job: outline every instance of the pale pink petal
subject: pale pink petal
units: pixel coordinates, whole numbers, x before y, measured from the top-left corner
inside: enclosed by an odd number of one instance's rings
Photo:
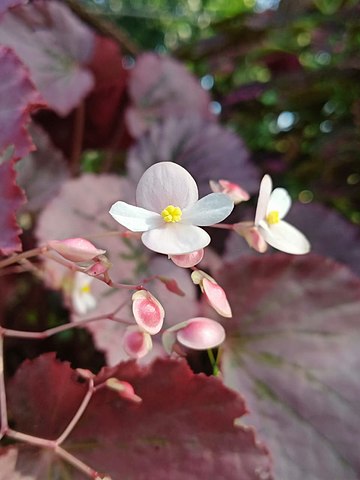
[[[132,358],[141,358],[145,356],[152,348],[152,340],[150,335],[136,326],[131,326],[126,329],[123,338],[123,346],[126,353]]]
[[[202,283],[204,293],[209,303],[219,315],[229,318],[232,317],[232,312],[225,292],[222,287],[215,282],[211,281],[206,278],[203,278]]]
[[[84,262],[89,261],[100,255],[104,254],[107,251],[98,249],[89,241],[83,238],[70,238],[61,241],[57,240],[52,240],[47,243],[48,247],[54,250],[69,261],[78,262]]]
[[[136,192],[136,203],[139,206],[160,214],[167,206],[172,205],[183,209],[193,205],[198,199],[198,189],[195,181],[191,175],[181,166],[172,162],[161,162],[153,165],[147,169],[139,181]]]
[[[233,225],[234,231],[243,237],[247,242],[249,246],[255,250],[260,253],[264,253],[267,249],[267,245],[260,232],[259,231],[258,227],[254,226],[253,222],[240,222]]]
[[[133,302],[132,308],[135,320],[140,327],[151,335],[158,333],[161,329],[163,324],[165,313],[163,308],[159,301],[149,292],[145,290],[139,290],[133,294],[132,298]]]
[[[142,240],[146,247],[156,252],[171,255],[183,255],[206,247],[210,242],[210,236],[204,230],[199,227],[191,225],[184,225],[180,223],[173,224],[164,224],[163,227],[148,231],[143,233]]]
[[[273,211],[279,212],[279,218],[281,219],[285,217],[289,210],[291,206],[291,199],[287,191],[283,188],[277,188],[273,190],[270,196],[266,214],[268,214]]]
[[[259,225],[259,229],[263,237],[268,244],[277,249],[286,253],[293,254],[307,254],[310,250],[310,244],[306,237],[296,228],[284,221],[268,226],[265,221]]]
[[[191,206],[183,210],[181,222],[183,223],[201,226],[209,226],[220,222],[226,218],[232,211],[234,207],[234,203],[227,195],[220,193],[213,193],[204,197]]]
[[[203,350],[216,347],[222,343],[225,339],[225,331],[221,324],[213,320],[203,317],[197,317],[186,321],[184,327],[177,331],[176,335],[177,341],[186,347],[197,350]]]
[[[196,265],[203,259],[204,253],[204,249],[200,249],[200,250],[195,251],[188,254],[180,255],[176,255],[170,256],[171,260],[178,266],[184,268],[189,268]]]
[[[268,204],[270,197],[272,189],[272,181],[270,175],[265,175],[262,180],[260,185],[259,194],[256,211],[255,218],[255,225],[258,225],[260,221],[264,219],[266,215],[267,211]]]
[[[163,219],[159,213],[155,213],[146,209],[134,206],[121,201],[119,201],[112,205],[109,212],[116,221],[128,229],[134,232],[143,232],[157,227],[163,223]]]

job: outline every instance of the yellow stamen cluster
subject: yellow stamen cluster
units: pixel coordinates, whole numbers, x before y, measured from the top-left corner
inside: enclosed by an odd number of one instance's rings
[[[279,212],[274,210],[274,211],[269,212],[269,213],[266,217],[266,221],[269,225],[273,225],[279,223],[280,221]]]
[[[84,294],[86,293],[90,293],[91,289],[90,291],[90,284],[86,284],[82,286],[80,290],[80,292]]]
[[[172,205],[168,205],[161,213],[161,215],[166,223],[175,223],[180,221],[181,220],[182,212],[180,208]]]

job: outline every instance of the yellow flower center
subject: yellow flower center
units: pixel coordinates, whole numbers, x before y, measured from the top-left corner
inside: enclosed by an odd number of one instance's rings
[[[180,221],[181,220],[182,212],[180,208],[172,205],[168,205],[161,213],[161,215],[166,223],[175,223]]]
[[[90,293],[91,289],[90,291],[90,284],[86,284],[84,285],[80,288],[80,292],[83,294],[85,294]]]
[[[269,225],[273,225],[278,223],[280,222],[279,213],[280,212],[273,210],[275,211],[268,212],[270,213],[266,216],[266,220]]]

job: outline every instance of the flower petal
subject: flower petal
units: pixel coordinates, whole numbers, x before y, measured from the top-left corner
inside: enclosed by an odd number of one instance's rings
[[[198,200],[198,189],[195,181],[188,171],[179,165],[172,162],[160,162],[153,165],[145,171],[138,184],[136,192],[136,203],[139,206],[160,214],[167,206],[172,205],[183,209],[192,205]]]
[[[272,181],[270,175],[265,175],[262,180],[260,185],[259,194],[256,211],[255,218],[255,225],[257,225],[265,218],[270,197],[272,188]]]
[[[109,212],[116,221],[133,232],[143,232],[157,227],[163,223],[161,215],[145,209],[131,205],[121,201],[119,201],[113,204]]]
[[[310,250],[310,244],[306,237],[296,228],[284,221],[280,221],[279,223],[269,226],[264,221],[259,225],[259,229],[263,237],[268,244],[277,249],[286,253],[293,254],[307,254]]]
[[[288,193],[284,188],[277,188],[273,190],[270,196],[269,202],[267,208],[266,215],[272,211],[278,211],[280,219],[284,218],[288,212],[291,206],[291,198]]]
[[[185,268],[189,268],[198,264],[203,258],[204,254],[204,250],[200,248],[200,250],[195,251],[188,254],[180,255],[174,255],[170,256],[170,258],[173,262],[175,264],[180,267]]]
[[[184,327],[178,330],[176,336],[177,340],[186,347],[197,350],[203,350],[216,347],[225,341],[225,331],[222,325],[215,321],[205,317],[196,317],[184,322]]]
[[[183,211],[181,223],[203,226],[213,225],[222,221],[231,213],[234,207],[234,203],[227,195],[220,193],[213,193],[204,197],[198,201],[192,206]]]
[[[156,252],[171,255],[180,255],[190,253],[205,247],[210,243],[210,236],[202,229],[196,226],[178,223],[176,224],[166,224],[161,227],[143,233],[142,240],[146,247]]]

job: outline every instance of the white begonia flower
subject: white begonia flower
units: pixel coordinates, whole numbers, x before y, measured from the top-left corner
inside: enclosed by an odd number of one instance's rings
[[[277,188],[272,191],[272,181],[270,175],[265,175],[261,181],[258,200],[255,217],[255,225],[266,242],[273,247],[286,253],[293,254],[307,254],[310,250],[310,244],[306,237],[297,229],[283,220],[291,206],[291,199],[287,191],[283,188]]]
[[[84,315],[95,308],[97,304],[96,300],[91,293],[91,283],[95,277],[88,276],[87,274],[80,272],[76,272],[74,278],[72,293],[72,302],[75,313],[79,315]]]
[[[221,193],[212,193],[198,200],[198,190],[195,180],[183,167],[171,162],[161,162],[153,165],[145,171],[138,184],[136,191],[136,199],[137,207],[121,201],[116,202],[110,209],[110,213],[116,221],[133,232],[143,232],[142,240],[146,247],[156,252],[169,255],[180,255],[190,253],[205,247],[210,243],[210,236],[200,227],[212,225],[222,221],[232,212],[234,204],[232,200],[227,196]]]

